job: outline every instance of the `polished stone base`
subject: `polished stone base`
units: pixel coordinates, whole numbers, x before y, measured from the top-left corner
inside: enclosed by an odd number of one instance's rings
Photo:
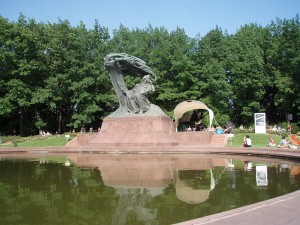
[[[78,135],[78,145],[83,145],[97,147],[142,147],[165,146],[177,146],[180,144],[178,140],[175,139],[174,135],[172,135],[175,131],[175,127],[172,121],[169,117],[163,116],[149,116],[139,117],[141,116],[134,117],[106,117],[102,124],[101,130],[97,134],[89,135]]]
[[[70,146],[74,146],[103,147],[147,147],[182,146],[187,146],[210,145],[212,141],[217,145],[216,138],[217,136],[221,138],[219,142],[220,145],[224,145],[224,136],[220,135],[213,135],[213,133],[209,131],[181,132],[176,132],[176,128],[174,122],[167,116],[144,116],[136,115],[138,116],[120,117],[106,117],[103,122],[100,132],[94,133],[82,133],[77,135],[77,140]]]

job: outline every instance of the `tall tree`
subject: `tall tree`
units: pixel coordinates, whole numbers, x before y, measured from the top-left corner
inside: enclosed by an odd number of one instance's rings
[[[286,114],[292,113],[296,117],[299,117],[300,103],[299,96],[300,98],[300,80],[299,76],[300,70],[300,23],[299,18],[297,15],[295,18],[288,20],[284,19],[284,20],[277,19],[276,23],[274,20],[268,28],[273,38],[273,54],[270,55],[270,61],[275,69],[276,73],[275,74],[276,84],[275,82],[276,92],[274,95],[274,103],[278,110],[279,117],[281,117],[277,119],[285,119]],[[296,122],[297,118],[295,118]]]
[[[66,114],[70,109],[70,102],[71,94],[68,87],[71,86],[73,73],[76,69],[72,67],[77,63],[76,58],[76,50],[75,36],[73,30],[68,21],[61,21],[60,19],[59,23],[53,25],[49,24],[46,28],[47,36],[47,40],[45,53],[47,69],[48,73],[44,81],[44,85],[40,87],[35,96],[35,102],[45,104],[50,111],[55,115],[55,119],[57,123],[57,127],[47,128],[59,133],[63,133],[63,114]]]
[[[72,99],[73,111],[71,126],[77,128],[80,126],[84,126],[85,123],[89,123],[89,125],[95,124],[99,126],[100,119],[104,117],[108,111],[112,111],[111,104],[113,98],[111,91],[109,77],[106,73],[103,63],[103,59],[108,52],[108,43],[110,38],[107,28],[101,27],[97,20],[95,22],[94,29],[89,31],[85,28],[84,24],[82,24],[75,30],[77,38],[79,52],[78,53],[80,60],[78,70],[74,72],[73,82],[71,84],[70,89],[73,93]]]
[[[253,119],[253,113],[258,112],[264,112],[265,110],[262,104],[266,93],[265,84],[268,84],[268,80],[266,75],[265,54],[263,47],[266,33],[266,29],[254,24],[253,24],[243,26],[234,36],[231,36],[228,42],[228,56],[226,60],[226,66],[228,74],[228,78],[231,85],[233,94],[231,96],[232,109],[234,113],[234,117],[238,124],[249,124]]]
[[[217,27],[212,30],[206,35],[200,39],[198,44],[196,58],[197,62],[201,69],[199,75],[199,82],[201,82],[200,90],[202,91],[201,100],[209,106],[215,112],[215,116],[220,124],[225,124],[229,120],[232,115],[232,99],[232,87],[230,83],[229,71],[226,64],[225,60],[227,56],[228,52],[227,47],[227,41],[228,35],[223,33],[222,28]]]
[[[34,111],[32,108],[32,104],[31,100],[34,92],[41,83],[42,79],[40,79],[40,69],[43,63],[40,59],[39,55],[41,54],[39,32],[41,27],[32,19],[27,21],[23,15],[21,14],[17,22],[10,26],[10,29],[5,31],[6,32],[4,36],[5,40],[2,46],[3,56],[3,64],[6,70],[2,72],[4,84],[3,89],[5,92],[4,97],[3,95],[5,108],[6,113],[10,113],[15,119],[18,118],[19,126],[14,125],[14,129],[20,132],[20,135],[24,135],[31,132],[29,124],[34,120]]]
[[[153,39],[153,43],[155,47],[151,52],[149,62],[154,67],[154,71],[157,72],[158,77],[156,91],[156,102],[170,115],[172,115],[173,111],[177,104],[185,100],[192,99],[197,99],[201,96],[199,84],[197,76],[199,68],[192,59],[193,54],[193,50],[195,46],[195,41],[189,38],[182,29],[177,28],[177,29],[169,34],[166,30],[154,30]]]

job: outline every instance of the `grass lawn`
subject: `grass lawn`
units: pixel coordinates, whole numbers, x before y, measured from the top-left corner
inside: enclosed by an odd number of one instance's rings
[[[243,142],[244,137],[247,135],[252,139],[252,147],[259,148],[263,148],[267,147],[268,142],[270,136],[271,137],[275,140],[277,146],[282,138],[281,136],[272,134],[265,134],[247,133],[238,133],[234,135],[232,143],[233,144],[228,144],[227,146],[237,147],[241,147]],[[290,140],[289,137],[286,137],[287,142],[288,141]],[[276,148],[276,146],[274,147],[268,147],[269,148]]]
[[[14,142],[16,143],[18,147],[40,147],[59,146],[64,146],[67,142],[67,140],[65,136],[63,135],[53,135],[55,136],[50,136],[46,137],[42,136],[33,136],[24,138],[16,137],[9,137],[6,143],[0,145],[0,149],[2,147],[14,147]],[[69,141],[75,137],[73,136],[71,136],[68,141]],[[3,137],[4,141],[5,143],[5,137]]]

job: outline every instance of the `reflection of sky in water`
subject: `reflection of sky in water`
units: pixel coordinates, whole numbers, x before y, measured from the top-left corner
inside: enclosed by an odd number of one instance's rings
[[[182,155],[163,154],[159,155],[111,155],[107,154],[99,155],[83,155],[71,155],[67,157],[71,163],[66,163],[66,157],[46,158],[31,161],[2,158],[0,162],[0,191],[3,197],[0,203],[1,208],[6,210],[0,210],[0,224],[9,224],[10,220],[21,221],[28,224],[35,224],[36,219],[40,219],[41,224],[62,224],[66,221],[71,221],[75,224],[169,224],[204,216],[254,203],[291,192],[300,188],[300,164],[280,159],[263,159],[233,156],[203,155],[198,154]],[[46,216],[48,212],[52,212],[51,216]]]

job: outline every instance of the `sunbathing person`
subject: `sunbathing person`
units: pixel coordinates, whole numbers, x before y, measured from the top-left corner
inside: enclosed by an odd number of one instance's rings
[[[269,140],[267,146],[270,147],[276,146],[276,143],[274,139],[270,137],[269,136]]]

